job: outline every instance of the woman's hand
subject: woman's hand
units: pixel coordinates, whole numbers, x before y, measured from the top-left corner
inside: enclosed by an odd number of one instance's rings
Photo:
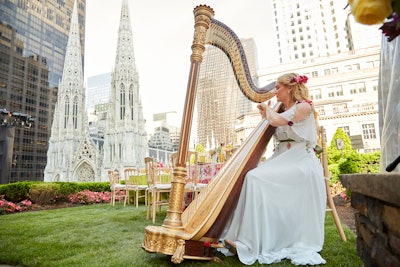
[[[267,119],[267,110],[272,110],[270,106],[271,105],[271,101],[269,99],[268,104],[262,103],[258,104],[257,107],[258,108],[261,115],[263,119]]]
[[[267,105],[263,103],[261,103],[257,105],[257,109],[258,108],[261,115],[263,119],[266,119],[266,115]]]

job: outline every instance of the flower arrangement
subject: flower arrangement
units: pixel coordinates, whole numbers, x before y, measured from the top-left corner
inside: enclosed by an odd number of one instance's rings
[[[400,22],[399,18],[400,10],[400,0],[349,0],[348,4],[350,5],[351,11],[356,21],[362,24],[371,25],[383,23],[379,29],[382,30],[383,35],[387,37],[389,42],[395,39],[400,33]]]
[[[93,192],[88,190],[84,190],[79,192],[75,194],[71,194],[69,198],[71,203],[76,204],[88,204],[105,203],[109,203],[111,198],[110,192]]]
[[[4,195],[1,195],[0,198],[0,215],[29,210],[31,210],[33,209],[32,204],[32,202],[28,200],[24,200],[16,204],[12,202],[5,200]]]
[[[292,77],[290,80],[290,83],[303,83],[303,84],[307,83],[308,79],[308,77],[304,75],[297,75],[296,77]]]

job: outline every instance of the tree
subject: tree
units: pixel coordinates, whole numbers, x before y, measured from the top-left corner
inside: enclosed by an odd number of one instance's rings
[[[327,147],[328,163],[329,164],[341,163],[340,162],[341,160],[354,153],[358,153],[356,151],[352,149],[351,141],[347,134],[340,128],[337,128],[337,129],[331,141],[331,145]]]

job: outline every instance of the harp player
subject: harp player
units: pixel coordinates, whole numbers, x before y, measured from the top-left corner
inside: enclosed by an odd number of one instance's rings
[[[257,261],[261,264],[269,264],[289,258],[294,265],[313,265],[326,263],[319,253],[322,249],[324,241],[324,223],[326,208],[326,195],[323,171],[321,164],[314,152],[314,148],[317,143],[317,122],[313,104],[309,99],[308,89],[306,85],[308,77],[295,73],[288,73],[278,77],[276,85],[276,99],[284,105],[285,111],[278,113],[264,103],[258,105],[261,116],[276,128],[274,135],[275,147],[273,155],[267,160],[248,172],[245,178],[241,193],[231,221],[227,225],[223,235],[226,245],[234,249],[243,264],[251,265]]]

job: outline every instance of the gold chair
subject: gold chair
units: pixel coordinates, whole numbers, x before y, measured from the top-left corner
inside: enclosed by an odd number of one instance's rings
[[[119,173],[116,169],[115,171],[109,170],[108,173],[109,180],[110,184],[111,196],[110,205],[114,206],[116,198],[122,199],[123,197],[125,200],[126,196],[124,195],[117,195],[118,192],[125,192],[126,195],[126,187],[125,185],[120,183],[120,178]]]
[[[126,168],[124,171],[125,182],[126,188],[126,194],[124,206],[127,204],[129,204],[129,200],[130,196],[129,192],[134,192],[134,202],[137,208],[139,205],[139,198],[145,198],[145,204],[147,205],[146,200],[147,202],[146,195],[146,190],[149,186],[141,184],[140,179],[140,171],[137,169],[132,167],[130,168]]]
[[[147,214],[146,218],[149,219],[150,213],[152,218],[153,223],[155,223],[156,213],[157,207],[160,211],[162,206],[169,204],[169,194],[171,190],[172,186],[170,182],[166,183],[161,182],[161,171],[160,167],[155,164],[154,159],[150,157],[145,157],[145,165],[146,175],[148,183],[148,187],[146,191],[147,205]],[[163,193],[169,193],[166,199],[162,199],[163,194],[165,196]]]
[[[323,126],[320,126],[319,131],[319,135],[321,146],[321,148],[320,159],[323,167],[324,173],[325,182],[327,198],[327,205],[328,203],[327,211],[328,211],[332,212],[333,218],[342,241],[346,241],[346,237],[345,235],[333,200],[330,189],[330,175],[328,167],[328,162],[326,148],[325,130]]]

